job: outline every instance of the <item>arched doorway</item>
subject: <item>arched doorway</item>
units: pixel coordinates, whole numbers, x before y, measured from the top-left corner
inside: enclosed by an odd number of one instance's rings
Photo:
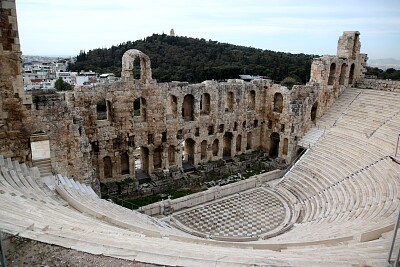
[[[231,132],[227,132],[224,134],[223,141],[223,157],[231,157],[231,153],[232,147],[231,149],[232,144],[232,140],[233,136]]]
[[[123,155],[122,153],[120,157],[121,165],[121,175],[125,175],[130,173],[129,164],[129,157],[127,153],[123,153]]]
[[[144,181],[150,177],[148,176],[149,170],[149,151],[147,147],[140,147],[135,149],[134,153],[135,161],[135,173],[136,179],[140,181],[138,182]]]
[[[184,163],[188,163],[194,165],[195,144],[195,142],[193,139],[189,138],[183,142],[183,161]]]
[[[269,156],[272,157],[278,157],[279,152],[279,148],[280,138],[279,134],[275,132],[273,132],[270,137],[270,143]]]

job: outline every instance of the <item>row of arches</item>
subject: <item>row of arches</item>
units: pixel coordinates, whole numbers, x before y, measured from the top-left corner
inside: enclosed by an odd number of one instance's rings
[[[183,99],[181,112],[183,120],[190,121],[194,120],[195,106],[195,97],[191,94],[186,94]],[[112,116],[112,105],[111,101],[102,99],[97,102],[96,106],[97,116],[97,120],[111,120]],[[133,105],[133,116],[142,118],[145,120],[146,118],[147,102],[145,98],[139,97],[134,100]],[[211,98],[209,93],[205,93],[201,95],[200,102],[200,115],[206,115],[210,114],[211,108]],[[177,96],[173,95],[168,95],[167,106],[166,113],[172,115],[178,115],[178,100]],[[228,92],[226,97],[225,112],[233,112],[235,100],[233,92]],[[255,110],[256,93],[253,89],[249,92],[249,96],[247,108],[250,110]]]
[[[203,161],[216,157],[221,157],[225,159],[229,158],[244,151],[253,149],[253,135],[250,131],[245,138],[246,146],[242,146],[244,137],[240,134],[236,136],[230,132],[226,132],[221,140],[217,138],[210,143],[206,140],[201,141],[198,146],[196,141],[191,138],[186,139],[180,144],[181,148],[171,145],[167,147],[159,147],[152,149],[145,147],[137,147],[133,153],[123,152],[118,158],[107,155],[102,158],[101,163],[103,170],[101,177],[107,179],[129,175],[137,175],[143,173],[149,174],[154,171],[167,167],[177,166],[181,167],[186,164],[195,165]],[[269,155],[276,158],[280,152],[280,137],[279,133],[273,132],[270,136],[270,142]],[[288,139],[284,137],[283,144],[282,154],[287,156],[288,146]],[[196,156],[197,152],[200,155]]]
[[[345,81],[347,77],[348,77],[348,83],[346,84],[350,85],[353,84],[354,75],[355,65],[354,63],[351,64],[349,72],[348,69],[348,64],[344,62],[341,66],[339,73],[340,73],[339,78],[339,85],[345,85]],[[329,74],[328,79],[328,85],[334,85],[336,78],[337,68],[336,63],[332,63],[330,66]],[[348,72],[348,76],[347,75]]]

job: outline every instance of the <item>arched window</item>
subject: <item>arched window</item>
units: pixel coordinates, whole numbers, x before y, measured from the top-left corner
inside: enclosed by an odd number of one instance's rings
[[[200,106],[201,114],[202,114],[206,115],[210,113],[210,95],[208,93],[204,93],[201,97]]]
[[[97,116],[97,120],[107,120],[107,105],[105,99],[102,99],[98,101],[96,105]]]
[[[173,95],[171,95],[169,96],[168,107],[168,113],[171,114],[176,115],[177,113],[177,97]]]
[[[185,95],[182,107],[182,116],[186,121],[190,121],[194,120],[194,99],[193,95],[189,94]]]
[[[344,85],[347,72],[347,64],[345,63],[343,63],[341,67],[341,70],[339,79],[339,83],[340,85]]]
[[[146,119],[146,102],[145,98],[140,97],[140,98],[135,99],[134,103],[133,104],[134,111],[133,114],[134,116],[141,117],[144,119]]]
[[[125,52],[122,58],[122,67],[121,76],[124,80],[128,81],[133,80],[136,78],[140,78],[140,81],[146,83],[152,80],[151,65],[150,59],[147,55],[140,51],[135,49],[130,49]],[[140,73],[136,69],[140,64]],[[135,61],[137,57],[140,61]]]
[[[330,70],[328,80],[328,85],[333,85],[336,77],[335,78],[336,68],[336,64],[334,63],[333,62],[330,66]]]
[[[273,111],[275,112],[282,113],[283,107],[283,97],[281,93],[275,93],[274,98],[274,106]]]

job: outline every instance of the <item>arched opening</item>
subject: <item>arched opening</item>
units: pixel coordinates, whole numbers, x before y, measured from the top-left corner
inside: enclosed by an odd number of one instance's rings
[[[143,117],[141,118],[146,119],[146,102],[145,98],[140,97],[140,98],[135,99],[134,103],[133,104],[134,110],[133,115],[139,117]]]
[[[336,64],[334,63],[333,62],[330,66],[330,70],[328,80],[328,85],[333,85],[335,80]]]
[[[125,175],[130,173],[129,162],[129,157],[127,153],[123,153],[123,155],[122,153],[120,157],[121,165],[121,175]]]
[[[318,106],[318,102],[315,102],[313,106],[312,105],[311,114],[311,120],[313,123],[316,119]]]
[[[234,102],[234,93],[232,92],[228,92],[227,95],[225,111],[228,112],[233,112]]]
[[[176,115],[177,113],[177,97],[173,95],[170,95],[169,98],[168,113],[171,114]]]
[[[140,180],[147,179],[150,177],[148,176],[149,170],[149,151],[147,147],[140,147],[135,149],[134,153],[135,161],[135,173],[136,179],[140,181]]]
[[[339,83],[340,85],[344,85],[347,72],[347,64],[345,63],[343,63],[341,67],[340,77],[339,79]]]
[[[182,116],[185,121],[192,121],[194,118],[194,99],[193,95],[189,94],[185,95],[182,107]]]
[[[121,77],[125,80],[133,80],[140,77],[141,82],[149,82],[152,78],[151,67],[151,63],[149,57],[141,51],[134,49],[130,49],[125,52],[122,58],[122,66]],[[137,69],[139,68],[140,64],[140,74]],[[138,62],[135,58],[139,58]]]
[[[195,144],[195,142],[193,139],[189,138],[182,143],[183,145],[183,163],[186,163],[194,165]]]
[[[247,142],[246,149],[248,150],[252,149],[252,132],[248,132],[247,135]]]
[[[288,139],[286,138],[284,138],[283,147],[282,153],[283,155],[287,155],[288,151]]]
[[[353,84],[354,74],[355,64],[353,63],[350,68],[349,77],[349,79],[348,84],[351,85]]]
[[[208,93],[204,93],[201,97],[200,106],[201,114],[202,114],[206,115],[210,113],[210,95]]]
[[[242,147],[241,149],[242,136],[239,134],[236,139],[236,152],[241,152],[241,151]]]
[[[246,127],[246,121],[243,121],[242,124],[242,128],[245,129]]]
[[[153,155],[153,165],[155,170],[158,169],[162,168],[162,149],[158,147],[158,148],[155,149]]]
[[[201,160],[203,160],[207,158],[207,141],[205,140],[204,139],[201,143]]]
[[[255,106],[256,94],[254,90],[251,90],[249,96],[249,100],[247,101],[249,101],[248,105],[248,109],[253,110],[255,109]]]
[[[231,132],[227,132],[224,134],[223,141],[223,157],[225,157],[230,158],[231,156],[232,144],[232,140],[233,136]]]
[[[175,165],[175,159],[176,151],[175,147],[176,146],[170,145],[168,149],[168,158],[169,166],[171,166]]]
[[[97,116],[97,120],[107,120],[107,107],[106,100],[104,99],[102,99],[98,101],[96,105]]]
[[[283,97],[281,93],[275,93],[274,98],[274,106],[273,111],[275,112],[282,113],[283,107]]]
[[[213,156],[218,156],[219,146],[219,140],[217,139],[216,138],[213,142],[212,146],[212,150]]]
[[[112,178],[112,162],[110,157],[109,156],[105,156],[103,159],[104,173],[104,178]]]
[[[279,133],[273,132],[270,137],[270,143],[269,156],[272,157],[278,157],[279,149],[280,138]]]

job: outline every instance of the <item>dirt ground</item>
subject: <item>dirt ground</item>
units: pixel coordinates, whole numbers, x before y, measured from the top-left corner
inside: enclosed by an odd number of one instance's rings
[[[70,249],[64,248],[59,246],[47,244],[32,240],[14,236],[3,234],[3,246],[7,267],[26,267],[30,266],[41,267],[51,267],[55,266],[64,267],[87,267],[91,266],[108,267],[114,266],[129,267],[141,267],[160,266],[158,265],[150,264],[113,258],[105,256],[91,254]]]

